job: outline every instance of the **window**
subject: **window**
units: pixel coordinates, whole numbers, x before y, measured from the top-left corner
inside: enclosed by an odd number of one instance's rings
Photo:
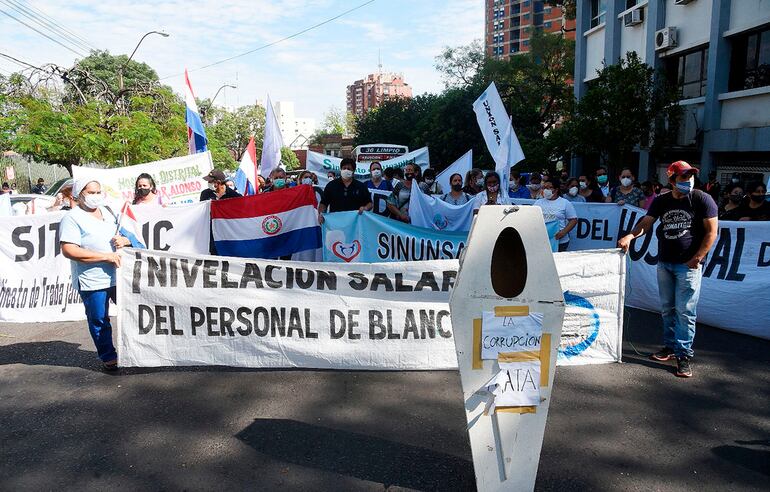
[[[770,86],[770,28],[763,31],[754,32],[735,38],[732,42],[732,50],[729,91],[735,91],[760,87]]]
[[[547,21],[544,23],[544,27],[547,29],[550,29],[552,27],[552,23],[551,21]]]
[[[606,0],[591,0],[591,22],[590,26],[591,28],[599,26],[601,24],[605,23],[606,5]]]
[[[626,0],[626,9],[629,9],[637,5],[639,0]]]
[[[707,85],[707,70],[708,48],[704,48],[674,57],[667,61],[667,70],[671,82],[677,85],[681,99],[687,99],[705,96]]]

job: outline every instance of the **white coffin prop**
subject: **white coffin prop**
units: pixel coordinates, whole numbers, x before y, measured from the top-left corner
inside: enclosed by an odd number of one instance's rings
[[[452,323],[462,383],[466,414],[478,489],[482,491],[499,490],[533,490],[535,482],[550,400],[564,311],[564,300],[540,207],[482,206],[473,224],[450,301]],[[497,359],[481,359],[482,333],[482,318],[485,311],[500,317],[507,317],[506,324],[531,314],[535,317],[542,313],[542,338],[537,351],[522,348],[512,353],[505,347]],[[490,411],[489,402],[504,402],[502,393],[495,397],[487,389],[487,383],[497,375],[506,383],[506,391],[525,384],[531,390],[532,380],[518,379],[519,371],[500,372],[500,362],[519,362],[523,368],[539,360],[539,406],[498,406]]]

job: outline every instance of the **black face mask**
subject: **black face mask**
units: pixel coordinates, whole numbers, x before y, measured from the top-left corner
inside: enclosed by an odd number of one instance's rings
[[[752,195],[754,194],[750,195],[751,200],[755,202],[756,203],[760,203],[764,201],[765,199],[765,195]]]
[[[406,173],[405,175],[405,179],[410,181],[416,176],[412,173]]]
[[[149,195],[151,191],[151,189],[147,188],[144,188],[140,189],[136,189],[134,194],[138,197],[143,198]]]
[[[462,184],[453,184],[452,186],[452,190],[457,192],[462,190]]]
[[[740,203],[742,196],[738,195],[729,195],[728,197],[729,201],[735,204]]]

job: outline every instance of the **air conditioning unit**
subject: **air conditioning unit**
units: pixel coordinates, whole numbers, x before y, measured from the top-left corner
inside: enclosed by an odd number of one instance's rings
[[[658,51],[666,50],[677,46],[677,31],[675,27],[666,27],[656,32],[655,41],[655,50]]]
[[[696,0],[675,0],[674,3],[676,5],[686,5]]]
[[[624,14],[623,18],[624,26],[628,27],[637,25],[642,24],[644,20],[643,9],[636,9],[631,11]]]

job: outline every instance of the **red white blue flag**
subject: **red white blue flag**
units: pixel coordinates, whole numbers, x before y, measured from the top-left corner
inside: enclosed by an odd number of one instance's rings
[[[129,203],[130,202],[124,202],[119,215],[118,222],[117,233],[129,239],[131,243],[131,247],[142,249],[147,249],[143,239],[143,237],[140,225]]]
[[[253,258],[274,258],[290,255],[297,252],[319,248],[321,244],[321,229],[318,223],[316,197],[313,188],[307,184],[295,187],[252,196],[211,202],[212,231],[217,255]]]
[[[185,116],[188,133],[188,141],[189,153],[193,154],[207,151],[207,137],[205,131],[192,88],[186,69],[185,70],[185,97],[186,111]]]

